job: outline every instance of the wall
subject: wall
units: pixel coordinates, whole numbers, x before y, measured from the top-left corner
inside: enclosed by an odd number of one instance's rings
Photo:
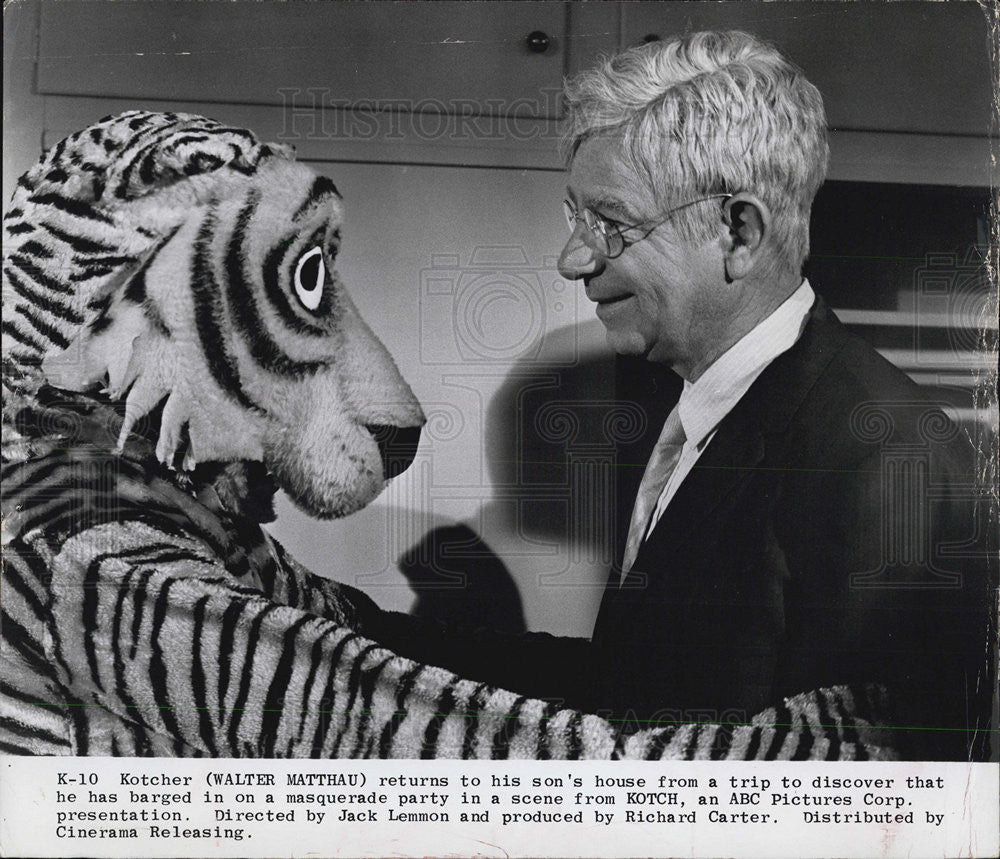
[[[274,532],[296,556],[318,572],[360,585],[382,604],[582,636],[590,631],[614,538],[614,439],[640,431],[643,417],[614,404],[614,364],[581,290],[559,279],[553,265],[564,236],[555,93],[564,74],[644,37],[711,26],[743,27],[783,46],[825,93],[831,121],[832,180],[985,187],[989,182],[990,92],[985,21],[975,4],[556,4],[380,4],[44,3],[21,1],[4,9],[4,197],[45,146],[108,113],[135,107],[200,112],[298,146],[300,157],[334,179],[345,196],[349,217],[340,269],[362,313],[396,358],[431,417],[416,464],[367,510],[337,523],[314,523],[282,501]],[[546,31],[551,43],[542,55],[530,52],[523,37],[534,28]]]

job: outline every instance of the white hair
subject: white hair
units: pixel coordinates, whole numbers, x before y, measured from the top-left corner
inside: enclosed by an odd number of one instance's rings
[[[771,46],[742,31],[700,33],[632,48],[569,80],[565,87],[568,121],[564,140],[569,160],[585,139],[598,134],[620,134],[623,154],[639,177],[646,181],[663,210],[705,195],[745,191],[755,193],[771,210],[774,249],[787,263],[799,269],[808,254],[810,209],[815,194],[825,178],[828,156],[825,117],[821,94],[798,69]],[[711,220],[704,205],[679,211],[676,223],[689,239],[708,239]]]

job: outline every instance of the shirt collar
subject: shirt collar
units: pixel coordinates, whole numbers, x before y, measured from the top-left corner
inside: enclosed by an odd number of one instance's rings
[[[768,365],[781,354],[791,348],[800,336],[815,298],[808,280],[804,279],[799,287],[772,313],[725,352],[693,383],[685,380],[678,406],[681,423],[688,443],[698,447],[702,446],[722,419],[727,415]]]

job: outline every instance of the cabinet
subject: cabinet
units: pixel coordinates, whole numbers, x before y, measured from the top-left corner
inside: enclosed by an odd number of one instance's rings
[[[47,146],[102,115],[139,106],[208,114],[228,123],[252,128],[263,138],[295,144],[302,158],[319,162],[405,163],[559,170],[560,92],[563,76],[593,65],[599,57],[646,39],[708,28],[743,28],[773,42],[806,72],[823,94],[832,131],[830,178],[851,181],[988,186],[992,108],[987,23],[976,3],[486,2],[208,2],[181,0],[21,2],[5,8],[5,120],[19,140],[5,151],[5,186],[36,159],[38,140]],[[22,140],[34,135],[29,152]]]
[[[709,29],[742,29],[770,42],[798,66],[823,94],[830,128],[839,129],[987,136],[994,113],[991,91],[990,43],[986,15],[978,3],[898,2],[894,3],[716,2],[636,2],[621,5],[623,47],[638,44],[650,38]]]
[[[265,2],[214,3],[197,0],[147,0],[135,3],[42,3],[37,88],[42,94],[282,105],[295,96],[297,102],[342,108],[378,104],[387,109],[554,117],[564,69],[567,7],[559,3]]]
[[[137,3],[42,3],[37,78],[39,94],[281,105],[294,96],[299,103],[344,107],[379,105],[384,109],[557,118],[562,75],[595,56],[598,48],[610,50],[700,29],[744,29],[772,42],[802,68],[823,94],[832,129],[971,135],[988,135],[992,116],[987,21],[978,3],[854,3],[637,2],[594,9],[553,2],[500,3],[294,2],[213,3],[197,0],[147,0]]]

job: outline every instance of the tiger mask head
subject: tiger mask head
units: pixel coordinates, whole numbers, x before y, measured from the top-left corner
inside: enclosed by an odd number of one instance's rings
[[[203,462],[260,461],[298,505],[321,519],[346,515],[370,502],[390,478],[411,464],[424,418],[420,407],[387,351],[359,315],[334,271],[343,215],[342,201],[332,181],[299,164],[287,148],[259,143],[251,133],[196,116],[134,112],[103,120],[57,145],[21,180],[5,222],[4,299],[4,358],[20,370],[19,390],[30,387],[33,365],[53,387],[79,392],[102,386],[105,395],[126,405],[119,447],[140,419],[162,406],[155,455],[163,463],[186,471]]]

